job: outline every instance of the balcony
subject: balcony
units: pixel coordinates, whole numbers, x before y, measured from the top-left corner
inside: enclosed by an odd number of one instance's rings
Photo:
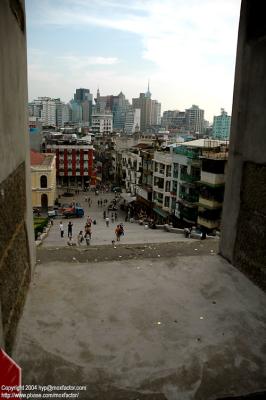
[[[213,209],[217,208],[221,208],[223,203],[216,200],[213,198],[209,198],[203,197],[200,195],[198,200],[199,204],[207,208]]]
[[[162,205],[163,203],[163,199],[154,199],[154,203],[158,205]]]
[[[192,166],[195,167],[200,167],[201,165],[201,160],[197,158],[189,158],[187,164]]]
[[[187,221],[187,222],[192,223],[196,223],[197,219],[197,210],[193,208],[182,208],[184,209],[180,210],[180,217]]]
[[[156,185],[153,185],[153,190],[161,193],[164,193],[164,187],[160,187]]]
[[[213,186],[217,186],[222,185],[225,183],[225,175],[223,174],[217,174],[204,171],[201,171],[201,179],[200,177],[201,183],[202,183]]]
[[[228,158],[228,151],[218,151],[220,152],[209,151],[203,150],[202,153],[201,158],[213,159],[217,160],[218,159],[223,160],[227,160]]]
[[[181,193],[179,197],[180,197],[180,199],[184,200],[190,203],[197,203],[199,200],[199,196],[196,194],[191,194],[193,195],[186,193]]]
[[[156,171],[155,172],[154,170],[153,175],[159,177],[164,178],[164,172]]]
[[[212,220],[204,218],[200,216],[198,216],[197,224],[198,223],[200,225],[205,227],[209,229],[216,229],[220,227],[220,220]]]
[[[197,176],[193,175],[189,175],[186,173],[181,173],[181,177],[180,175],[181,180],[189,183],[193,183],[198,181],[201,179]]]

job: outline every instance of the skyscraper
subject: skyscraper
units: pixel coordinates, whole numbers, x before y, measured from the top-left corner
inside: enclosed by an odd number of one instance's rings
[[[44,125],[55,125],[57,124],[56,117],[56,102],[61,100],[59,99],[52,99],[48,97],[44,97],[42,98],[38,98],[42,100],[41,119]]]
[[[141,116],[140,125],[140,130],[144,132],[146,129],[152,125],[156,125],[160,124],[161,110],[161,104],[156,100],[152,100],[151,97],[152,95],[150,91],[149,85],[148,83],[148,88],[146,93],[140,93],[139,98],[133,98],[132,100],[132,104],[134,109],[140,109],[141,113],[140,118]]]
[[[223,108],[221,108],[221,115],[217,116],[214,116],[213,125],[213,129],[212,134],[213,138],[225,140],[229,139],[230,134],[231,118]]]
[[[92,111],[93,96],[89,89],[83,88],[78,88],[80,89],[76,89],[76,93],[74,95],[74,99],[72,102],[72,104],[76,103],[77,104],[81,107],[81,120],[79,121],[74,121],[73,119],[73,122],[81,122],[81,121],[86,125],[91,125]],[[76,106],[74,106],[74,109],[76,110],[79,108]]]
[[[185,110],[186,120],[186,130],[193,134],[199,133],[197,134],[203,134],[204,132],[204,110],[199,108],[197,105],[192,105],[192,107],[188,109]]]
[[[70,104],[71,112],[71,121],[75,123],[79,123],[82,122],[82,107],[80,103],[72,99],[69,104]]]

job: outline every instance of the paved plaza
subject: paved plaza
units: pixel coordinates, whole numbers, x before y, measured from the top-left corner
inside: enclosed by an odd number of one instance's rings
[[[119,206],[117,211],[118,217],[116,222],[112,223],[111,220],[111,210],[109,213],[110,223],[108,228],[103,218],[103,211],[108,207],[98,207],[97,201],[107,199],[109,204],[111,200],[115,198],[114,193],[101,194],[97,196],[93,193],[82,193],[73,197],[61,197],[61,203],[66,203],[74,201],[79,202],[84,209],[85,213],[84,218],[62,218],[64,229],[64,238],[60,238],[60,232],[59,227],[60,219],[55,219],[53,227],[49,231],[48,237],[44,240],[43,245],[47,247],[54,246],[60,247],[67,245],[67,225],[70,220],[73,224],[73,240],[77,242],[77,236],[80,230],[84,231],[84,226],[88,216],[89,216],[98,223],[92,226],[92,236],[91,245],[102,245],[111,244],[112,240],[115,239],[115,228],[118,223],[122,222],[124,225],[125,235],[121,237],[121,243],[125,244],[144,243],[153,243],[179,241],[187,242],[189,239],[184,238],[183,234],[170,233],[159,229],[155,230],[151,229],[145,229],[145,227],[136,223],[125,222],[126,213],[120,210]],[[90,198],[92,202],[91,208],[85,200],[85,196]],[[82,247],[86,245],[83,241]],[[119,205],[123,202],[122,199]]]

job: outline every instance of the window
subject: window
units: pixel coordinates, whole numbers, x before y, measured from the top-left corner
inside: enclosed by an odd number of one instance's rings
[[[165,198],[164,205],[165,207],[169,207],[170,203],[170,197],[166,196]]]
[[[47,188],[47,177],[48,176],[42,175],[40,179],[40,187],[43,188]]]
[[[166,168],[166,173],[167,177],[170,177],[171,175],[171,165],[167,165]]]
[[[166,181],[165,190],[166,192],[170,192],[171,181]]]

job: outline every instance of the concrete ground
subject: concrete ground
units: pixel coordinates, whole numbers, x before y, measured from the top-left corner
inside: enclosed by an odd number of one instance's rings
[[[22,366],[23,384],[56,385],[87,385],[87,392],[79,391],[79,398],[98,400],[138,400],[147,399],[164,400],[216,399],[235,394],[243,394],[266,389],[266,295],[237,270],[216,254],[210,247],[210,241],[194,242],[184,247],[193,255],[182,255],[183,244],[163,244],[135,246],[128,258],[126,250],[132,246],[122,246],[105,253],[107,246],[97,246],[97,252],[102,255],[101,261],[95,261],[94,255],[86,261],[85,250],[69,249],[69,261],[65,261],[65,250],[41,249],[37,253],[38,263],[19,329],[13,358]]]
[[[85,211],[85,218],[62,219],[65,231],[64,238],[61,238],[59,228],[60,219],[54,219],[54,225],[49,232],[48,236],[41,245],[45,247],[54,246],[61,247],[67,245],[67,225],[70,220],[73,224],[73,240],[77,242],[77,236],[80,230],[84,231],[84,226],[89,215],[93,220],[96,219],[97,223],[96,225],[92,225],[92,238],[91,245],[97,245],[110,244],[115,237],[115,230],[117,223],[123,222],[125,230],[125,236],[121,236],[121,242],[126,244],[143,243],[170,242],[187,241],[190,239],[185,239],[183,234],[179,234],[166,232],[160,229],[156,230],[150,229],[146,230],[143,225],[136,223],[125,222],[125,212],[121,211],[119,207],[117,213],[118,215],[117,222],[111,223],[111,216],[112,212],[109,212],[110,224],[107,228],[103,216],[103,211],[108,208],[102,207],[98,207],[97,201],[101,199],[107,199],[109,204],[111,200],[115,198],[114,193],[101,194],[98,196],[92,193],[81,193],[81,194],[72,198],[61,198],[62,203],[67,203],[75,200],[79,202]],[[92,206],[88,207],[88,202],[85,201],[85,196],[92,198]],[[86,247],[85,243],[83,243],[82,247]]]

